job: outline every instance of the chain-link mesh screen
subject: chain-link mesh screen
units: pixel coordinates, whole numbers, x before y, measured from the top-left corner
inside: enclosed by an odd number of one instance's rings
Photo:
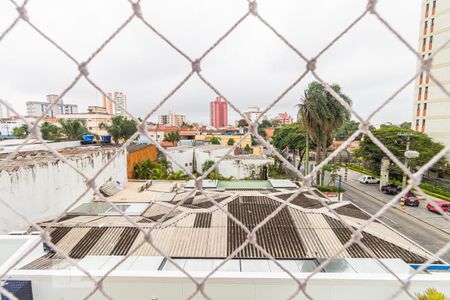
[[[433,59],[450,41],[446,42],[430,56],[425,59],[404,38],[377,12],[377,0],[368,0],[366,9],[342,32],[312,58],[308,58],[288,40],[258,12],[256,1],[248,1],[248,8],[216,42],[197,58],[191,58],[158,30],[156,25],[147,20],[140,7],[140,1],[134,2],[130,0],[130,8],[129,17],[84,61],[79,61],[32,22],[27,11],[27,0],[20,4],[10,0],[17,10],[17,17],[0,35],[0,47],[10,39],[14,38],[14,29],[18,23],[25,23],[57,49],[78,67],[78,72],[64,90],[48,106],[46,110],[36,122],[31,123],[4,100],[0,101],[5,106],[28,126],[30,133],[16,150],[8,155],[2,164],[11,161],[29,139],[37,139],[56,157],[72,168],[86,182],[86,191],[76,199],[52,222],[43,228],[14,207],[14,200],[3,194],[0,199],[3,209],[10,210],[40,233],[41,241],[47,245],[58,255],[86,275],[93,283],[95,287],[87,298],[99,292],[109,299],[113,299],[114,295],[108,294],[102,284],[109,274],[144,244],[149,244],[195,284],[196,289],[189,299],[200,293],[206,298],[211,299],[205,291],[209,278],[228,261],[233,258],[248,245],[252,245],[292,278],[298,289],[288,298],[292,299],[301,293],[309,299],[313,299],[306,289],[310,280],[343,251],[354,245],[361,247],[388,270],[399,282],[398,291],[389,298],[393,298],[405,291],[411,298],[416,299],[415,295],[408,290],[412,278],[421,272],[441,255],[445,254],[450,248],[450,241],[419,268],[406,278],[400,278],[392,271],[361,241],[363,230],[381,216],[403,196],[414,188],[423,197],[429,197],[419,188],[424,173],[449,152],[450,146],[446,147],[417,171],[413,173],[384,145],[374,135],[369,128],[372,118],[423,72],[427,73],[435,84],[450,98],[450,94],[430,71]],[[195,181],[195,188],[191,191],[157,222],[160,224],[189,198],[197,192],[201,193],[247,234],[245,241],[238,247],[204,278],[196,279],[179,265],[154,242],[152,228],[146,230],[132,218],[127,215],[99,191],[96,180],[100,173],[141,134],[148,137],[170,160],[171,154],[148,134],[146,124],[150,117],[184,85],[196,75],[207,87],[226,101],[228,105],[248,123],[248,131],[226,154],[231,154],[251,134],[287,167],[301,179],[302,187],[293,194],[251,230],[223,207],[203,189],[202,182],[216,167],[225,156],[220,159],[198,178],[173,158],[172,162]],[[265,248],[258,244],[256,233],[301,193],[308,192],[312,195],[317,195],[311,186],[311,182],[318,172],[360,135],[364,134],[376,144],[409,178],[408,186],[357,229],[351,226],[320,197],[314,197],[351,231],[351,237],[342,248],[324,261],[304,279],[300,280],[271,255]],[[327,84],[316,71],[316,64],[325,52],[370,14],[382,24],[408,49],[414,54],[421,63],[421,69],[370,114],[368,118],[364,118]],[[267,107],[256,121],[249,120],[246,115],[203,74],[201,67],[203,60],[248,18],[255,18],[291,50],[306,64],[306,70],[299,70],[300,76],[293,82]],[[141,120],[134,116],[107,94],[89,74],[89,63],[134,19],[139,20],[146,28],[165,42],[186,60],[186,76],[146,115]],[[359,129],[355,132],[339,147],[305,176],[292,165],[258,133],[258,121],[292,89],[298,85],[307,74],[312,74],[316,80],[360,122]],[[96,90],[125,111],[127,116],[138,124],[138,131],[118,148],[106,164],[93,176],[89,178],[64,156],[46,144],[41,135],[39,123],[78,82],[81,78],[85,78]],[[94,192],[99,199],[108,203],[146,238],[111,268],[104,276],[99,279],[92,275],[51,241],[49,231],[79,200],[89,192]],[[0,278],[7,278],[9,272],[27,255],[34,249],[30,249],[3,273]],[[17,298],[1,286],[0,293],[12,299]],[[436,207],[441,213],[443,219],[450,221],[449,217]]]

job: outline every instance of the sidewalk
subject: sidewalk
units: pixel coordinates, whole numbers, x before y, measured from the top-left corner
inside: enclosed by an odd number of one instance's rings
[[[391,206],[401,211],[434,227],[450,234],[450,223],[440,215],[429,212],[426,207],[429,201],[427,200],[422,200],[419,207],[414,207],[404,206],[402,209],[399,202]],[[348,170],[348,175],[347,182],[343,182],[349,185],[370,196],[382,202],[387,203],[393,199],[394,195],[387,195],[378,190],[379,186],[378,184],[361,184],[358,180],[363,174],[352,170]],[[344,175],[344,171],[342,168],[339,175]]]

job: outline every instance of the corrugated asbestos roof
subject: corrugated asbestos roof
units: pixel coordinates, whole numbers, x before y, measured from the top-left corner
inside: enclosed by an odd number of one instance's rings
[[[246,241],[247,235],[244,230],[216,206],[205,205],[205,197],[198,194],[188,199],[187,206],[174,207],[178,202],[164,203],[154,203],[140,216],[129,217],[142,226],[139,230],[122,216],[80,216],[67,219],[58,223],[51,230],[52,242],[60,249],[76,260],[88,256],[119,256],[131,253],[138,256],[160,256],[159,252],[148,243],[141,244],[144,240],[144,231],[152,230],[152,239],[161,251],[172,257],[211,257],[224,258],[231,254]],[[351,230],[333,215],[323,208],[319,202],[304,194],[300,194],[256,232],[256,242],[275,258],[303,259],[308,258],[328,258],[338,252],[351,237]],[[380,222],[364,231],[361,242],[379,258],[399,258],[408,263],[422,263],[431,255]],[[284,202],[293,192],[283,194],[235,196],[222,199],[219,193],[211,194],[223,208],[245,225],[251,231]],[[336,210],[354,226],[370,217],[352,204],[339,203],[335,204]],[[68,267],[57,254],[50,253],[30,264],[24,268],[44,269],[63,268]],[[368,258],[372,257],[360,245],[353,244],[334,258]],[[258,258],[266,256],[253,245],[248,244],[235,256],[239,258]],[[165,214],[170,214],[161,224],[155,225]]]
[[[139,216],[129,216],[130,221],[138,224],[140,228],[135,228],[131,222],[122,216],[94,216],[78,215],[65,216],[50,229],[50,235],[53,243],[62,251],[77,260],[90,256],[121,256],[131,254],[138,256],[161,256],[160,252],[147,242],[143,234],[151,229],[152,241],[159,249],[171,257],[182,257],[203,258],[208,257],[225,258],[247,241],[247,232],[226,215],[225,211],[231,214],[251,231],[293,194],[292,190],[277,191],[268,194],[249,190],[232,192],[205,191],[223,208],[220,209],[199,192],[195,193],[182,203],[187,193],[181,192],[168,202],[159,202],[149,201],[149,207]],[[355,243],[335,256],[351,238],[351,230],[317,200],[307,193],[301,193],[256,232],[256,242],[275,258],[306,259],[314,258],[325,259],[333,256],[337,258],[370,258],[371,256],[362,246]],[[366,226],[360,242],[379,258],[399,258],[408,263],[422,263],[432,255],[379,221]],[[371,217],[349,202],[332,203],[326,198],[322,198],[354,229]],[[34,269],[62,269],[70,267],[60,256],[54,253],[49,253],[24,267]],[[236,254],[236,258],[261,258],[266,256],[253,245],[248,244]],[[42,226],[49,226],[51,222],[43,222]]]

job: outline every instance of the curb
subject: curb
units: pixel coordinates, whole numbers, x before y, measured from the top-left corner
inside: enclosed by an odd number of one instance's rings
[[[445,230],[438,227],[406,211],[396,206],[391,206],[391,207],[408,215],[438,230],[447,234],[450,234],[450,233]],[[343,183],[348,185],[361,192],[362,193],[367,195],[376,200],[385,204],[388,203],[376,197],[371,194],[364,191],[353,185],[348,183],[349,182],[343,182]]]

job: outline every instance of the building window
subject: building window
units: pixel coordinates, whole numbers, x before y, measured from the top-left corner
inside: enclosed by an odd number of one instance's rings
[[[432,15],[435,15],[436,9],[436,0],[434,0],[433,3],[432,11]]]
[[[435,20],[434,17],[431,21],[430,33],[433,33],[434,31],[434,26]]]
[[[422,121],[422,127],[421,132],[424,133],[425,131],[425,124],[426,120],[424,118]]]
[[[433,36],[430,36],[429,45],[429,50],[432,50],[433,44]]]
[[[418,99],[420,102],[422,94],[422,89],[420,86],[418,94]]]
[[[419,119],[416,119],[415,131],[417,132],[419,129],[419,121],[420,123]]]
[[[423,72],[421,72],[419,80],[419,81],[420,86],[423,82]]]
[[[420,116],[420,104],[418,104],[417,107],[416,112],[416,116]]]
[[[425,87],[424,100],[427,100],[428,98],[428,87]]]
[[[423,36],[424,35],[428,34],[427,33],[428,21],[425,21],[424,24]]]
[[[423,38],[422,51],[423,52],[425,52],[426,48],[426,38]]]
[[[429,3],[426,4],[425,14],[425,18],[427,18],[429,14]]]
[[[427,110],[427,103],[424,103],[423,110],[423,114],[421,115],[426,116]]]

